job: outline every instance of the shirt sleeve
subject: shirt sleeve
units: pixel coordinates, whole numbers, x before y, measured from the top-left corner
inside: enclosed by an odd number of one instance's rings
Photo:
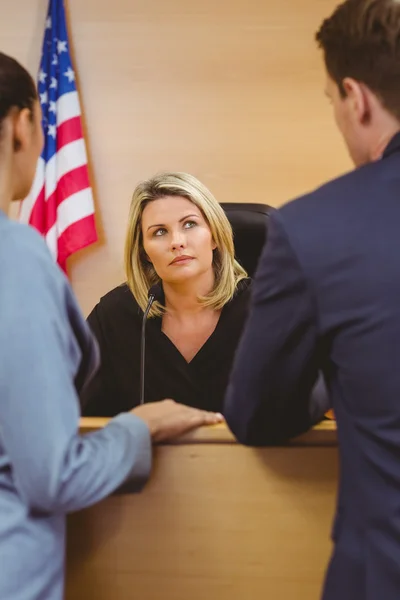
[[[288,240],[278,212],[274,211],[270,217],[268,240],[260,260],[254,282],[249,315],[237,352],[225,402],[224,414],[230,427],[240,442],[251,445],[265,445],[281,443],[305,431],[312,425],[313,417],[310,413],[310,396],[319,371],[316,303],[298,260]]]
[[[1,279],[0,302],[0,443],[9,460],[17,490],[31,510],[50,512],[66,512],[80,509],[102,499],[128,479],[135,480],[140,487],[149,474],[151,466],[151,442],[148,429],[144,422],[131,414],[120,415],[103,429],[85,436],[79,436],[79,402],[74,383],[82,357],[75,330],[86,327],[66,279],[53,263],[41,239],[34,233],[24,231],[24,235],[5,235],[0,242],[0,267]]]

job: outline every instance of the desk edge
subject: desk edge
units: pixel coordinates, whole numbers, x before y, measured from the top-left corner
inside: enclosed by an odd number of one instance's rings
[[[225,424],[221,424],[213,426],[202,427],[186,434],[168,444],[199,444],[203,443],[212,444],[235,444],[237,443],[233,435]],[[288,445],[293,446],[324,446],[337,445],[337,439],[336,422],[331,420],[326,420],[317,425],[304,434],[292,440]],[[84,417],[80,419],[79,429],[81,433],[89,433],[102,428],[111,420],[107,418]]]

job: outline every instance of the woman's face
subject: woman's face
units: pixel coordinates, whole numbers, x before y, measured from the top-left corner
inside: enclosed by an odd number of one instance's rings
[[[178,196],[166,196],[148,203],[142,214],[142,225],[143,247],[148,259],[163,282],[174,284],[183,283],[189,280],[202,277],[206,274],[213,275],[213,251],[216,247],[209,227],[199,208],[186,198]]]

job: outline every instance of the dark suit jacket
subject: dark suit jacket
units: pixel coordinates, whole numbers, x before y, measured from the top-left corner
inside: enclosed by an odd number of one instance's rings
[[[400,137],[399,133],[390,143],[381,160],[358,169],[285,206],[271,215],[268,240],[255,277],[250,313],[237,353],[225,405],[225,417],[238,440],[249,445],[268,445],[282,442],[308,429],[310,425],[308,406],[309,396],[319,369],[323,371],[337,420],[341,470],[337,517],[334,532],[335,550],[327,575],[324,600],[399,600],[400,596]]]

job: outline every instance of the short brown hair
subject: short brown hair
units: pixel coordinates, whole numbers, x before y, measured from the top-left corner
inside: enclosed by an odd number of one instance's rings
[[[363,83],[377,95],[385,108],[400,121],[400,0],[347,0],[338,6],[330,17],[324,20],[316,36],[319,47],[323,49],[326,67],[329,75],[336,82],[343,97],[346,95],[342,82],[347,76]]]

